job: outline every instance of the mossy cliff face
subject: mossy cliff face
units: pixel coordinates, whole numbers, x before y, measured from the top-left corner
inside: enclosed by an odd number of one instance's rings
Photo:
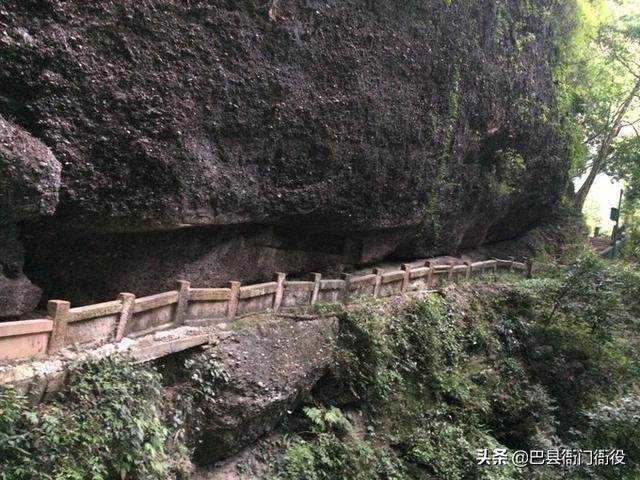
[[[565,2],[536,0],[409,1],[399,2],[342,0],[316,1],[107,1],[89,4],[55,0],[5,1],[0,8],[0,112],[46,145],[63,166],[60,202],[53,218],[29,223],[23,230],[27,249],[27,274],[50,295],[65,296],[79,302],[95,300],[127,288],[141,294],[168,287],[179,274],[199,283],[261,279],[275,270],[303,271],[329,264],[365,262],[389,254],[409,256],[452,251],[514,236],[540,223],[554,207],[566,184],[565,152],[555,126],[557,119],[551,75]]]

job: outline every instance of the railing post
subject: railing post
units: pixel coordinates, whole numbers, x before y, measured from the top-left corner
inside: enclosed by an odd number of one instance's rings
[[[471,277],[472,270],[471,263],[467,261],[464,262],[464,263],[467,267],[466,273],[465,277],[468,281]]]
[[[178,299],[176,306],[175,314],[174,323],[177,327],[183,325],[186,318],[189,298],[190,281],[182,280],[177,281]]]
[[[47,311],[48,315],[53,321],[53,327],[50,336],[47,353],[50,354],[55,354],[63,348],[65,343],[66,333],[69,316],[70,303],[68,301],[56,300],[50,300],[47,304]]]
[[[276,272],[275,276],[275,280],[277,283],[275,294],[274,293],[273,310],[275,312],[279,312],[282,303],[284,292],[284,285],[286,277],[286,273]]]
[[[429,269],[427,276],[427,289],[428,289],[432,288],[433,284],[433,268],[430,261],[425,261],[425,267],[428,267]]]
[[[455,265],[454,264],[450,264],[448,272],[448,283],[452,283],[454,278],[454,269]]]
[[[515,258],[512,256],[509,257],[510,262],[509,267],[509,272],[512,273],[513,273],[514,269],[514,266]]]
[[[344,280],[344,285],[342,293],[342,301],[345,305],[349,302],[350,294],[350,284],[352,276],[351,274],[344,273],[340,275],[340,279]]]
[[[374,268],[372,273],[376,275],[376,280],[375,282],[373,295],[374,297],[378,297],[380,293],[381,283],[383,271],[383,269],[379,268]]]
[[[318,301],[321,284],[322,275],[319,273],[315,272],[313,273],[312,274],[314,283],[314,287],[311,298],[311,305],[315,305]]]
[[[526,261],[526,266],[525,277],[528,278],[532,278],[533,274],[533,259],[529,258],[527,258]]]
[[[230,297],[228,305],[227,314],[227,320],[229,321],[234,319],[237,313],[239,300],[239,295],[241,283],[236,281],[229,282],[230,293]]]
[[[116,328],[114,339],[116,343],[121,341],[125,334],[127,326],[131,319],[132,319],[135,299],[135,295],[131,293],[119,293],[118,298],[122,303],[122,307]]]
[[[498,263],[498,259],[494,257],[493,259],[494,263],[493,270],[494,281],[498,280],[497,279]]]
[[[410,274],[411,266],[408,264],[403,264],[401,265],[401,269],[403,272],[403,276],[401,284],[401,292],[405,292],[408,290],[410,281]]]

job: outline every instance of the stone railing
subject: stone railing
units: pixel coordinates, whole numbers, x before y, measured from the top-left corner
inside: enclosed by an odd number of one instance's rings
[[[285,273],[276,273],[275,281],[245,286],[233,280],[226,288],[192,288],[188,281],[181,280],[177,282],[176,290],[138,298],[133,293],[120,293],[114,301],[72,308],[68,301],[50,300],[47,305],[47,318],[0,323],[0,362],[24,360],[54,355],[67,347],[93,348],[103,344],[120,342],[124,337],[137,338],[159,331],[184,326],[202,326],[231,321],[239,317],[271,311],[277,312],[284,308],[330,304],[347,303],[350,298],[363,295],[384,297],[410,291],[438,288],[448,283],[487,272],[509,271],[531,276],[532,263],[495,259],[485,261],[455,265],[432,265],[427,261],[403,264],[400,270],[386,271],[374,268],[371,274],[357,276],[342,274],[340,279],[323,279],[319,273],[313,273],[311,281],[288,281]]]

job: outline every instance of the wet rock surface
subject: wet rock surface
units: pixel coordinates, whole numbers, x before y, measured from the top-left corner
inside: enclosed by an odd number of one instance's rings
[[[0,113],[48,147],[63,166],[60,202],[52,219],[29,220],[24,229],[28,276],[45,290],[45,298],[62,297],[79,304],[111,299],[116,292],[156,293],[180,276],[203,286],[230,279],[249,281],[264,279],[277,270],[307,272],[320,266],[367,263],[390,255],[406,258],[458,251],[515,236],[537,225],[554,208],[567,180],[565,153],[557,127],[552,72],[563,2],[532,2],[481,0],[458,2],[415,0],[401,2],[343,0],[317,1],[105,1],[91,4],[53,0],[7,0],[0,7]]]

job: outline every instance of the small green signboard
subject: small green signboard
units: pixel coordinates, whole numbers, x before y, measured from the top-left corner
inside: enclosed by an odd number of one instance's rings
[[[619,212],[618,208],[611,208],[610,215],[610,220],[615,221],[617,222],[619,218]]]

